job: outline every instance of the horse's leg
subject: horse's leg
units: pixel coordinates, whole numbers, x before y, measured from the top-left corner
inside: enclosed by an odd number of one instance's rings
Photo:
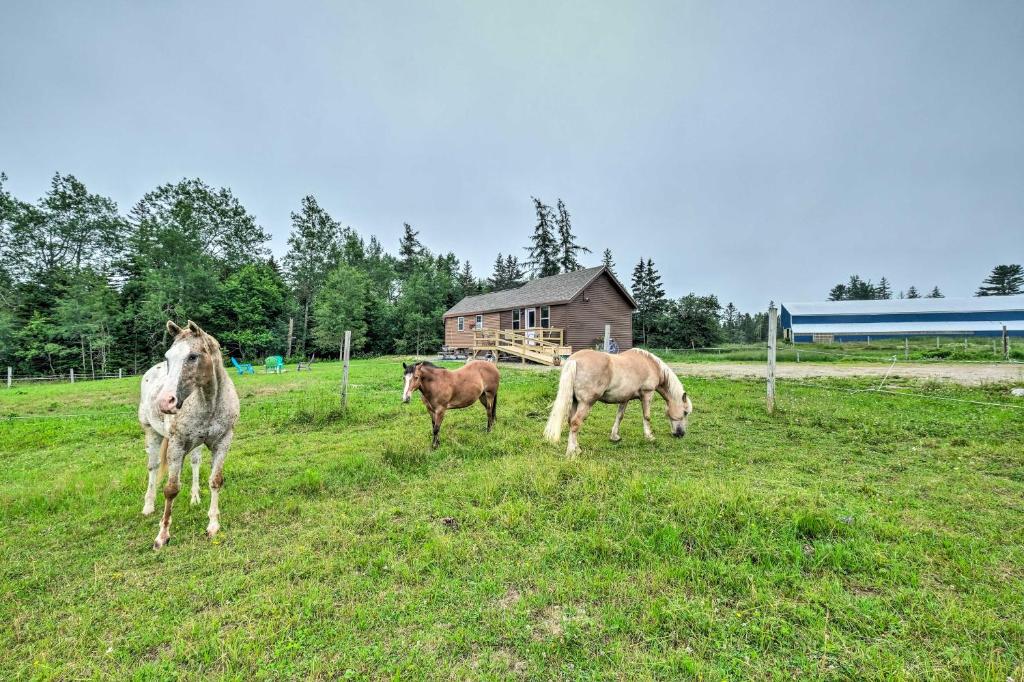
[[[570,457],[579,454],[581,450],[578,444],[578,433],[584,420],[585,420],[591,409],[593,404],[584,401],[580,401],[569,422],[570,426],[566,455]]]
[[[224,437],[211,448],[212,454],[211,472],[209,480],[210,493],[209,522],[207,529],[207,536],[211,538],[219,531],[219,491],[223,484],[223,476],[222,472],[225,458],[233,438],[233,431],[229,431]]]
[[[441,407],[435,410],[432,415],[433,426],[432,429],[433,439],[431,448],[436,449],[439,445],[439,434],[440,428],[446,409]]]
[[[171,439],[168,446],[167,456],[168,462],[168,478],[164,490],[165,505],[163,514],[160,524],[159,531],[153,546],[154,549],[159,549],[168,543],[170,538],[169,528],[171,523],[171,513],[174,500],[180,490],[180,475],[185,453],[185,449]]]
[[[150,515],[154,513],[155,509],[156,486],[159,467],[159,452],[163,438],[150,426],[145,426],[145,440],[148,459],[147,467],[148,469],[148,485],[144,500],[143,515]]]
[[[487,432],[490,432],[492,427],[491,413],[491,409],[487,393],[485,392],[481,394],[480,399],[481,404],[484,406],[487,417]]]
[[[493,427],[493,425],[496,421],[497,387],[490,396],[489,417],[489,422],[488,431],[490,432]]]
[[[641,394],[642,409],[643,413],[643,425],[645,437],[648,441],[654,441],[654,436],[651,428],[650,415],[650,409],[653,396],[653,392],[645,392]]]
[[[192,488],[191,486],[190,504],[197,504],[201,502],[200,493],[200,484],[201,450],[201,446],[194,449],[191,454]]]
[[[619,432],[620,425],[625,413],[628,403],[628,401],[619,404],[617,414],[612,429],[610,439],[613,442],[619,442],[621,439]]]

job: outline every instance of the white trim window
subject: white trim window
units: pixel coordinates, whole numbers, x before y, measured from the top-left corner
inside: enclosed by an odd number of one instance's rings
[[[484,329],[484,319],[482,314],[475,315],[475,329]]]
[[[460,332],[464,331],[465,319],[462,315],[457,318],[457,330]]]
[[[512,312],[512,330],[519,330],[521,327],[521,310],[518,308],[514,308]]]
[[[550,328],[550,306],[542,306],[540,310],[540,324],[541,328]]]

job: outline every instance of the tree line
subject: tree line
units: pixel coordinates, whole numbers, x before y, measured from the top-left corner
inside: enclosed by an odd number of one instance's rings
[[[228,188],[210,186],[200,179],[184,179],[151,189],[124,214],[113,200],[91,191],[74,175],[56,173],[43,197],[31,203],[8,192],[5,175],[0,172],[0,366],[13,365],[19,373],[106,373],[122,368],[138,373],[160,358],[167,343],[164,321],[192,319],[219,338],[227,353],[250,361],[274,354],[302,357],[337,354],[345,330],[353,331],[353,351],[366,354],[433,353],[443,342],[442,313],[463,297],[521,286],[527,279],[580,269],[591,250],[578,241],[566,203],[559,198],[553,207],[533,197],[536,222],[522,261],[514,254],[497,254],[490,277],[477,278],[468,259],[429,250],[411,224],[404,224],[397,254],[388,253],[375,236],[366,237],[329,214],[312,195],[302,198],[291,219],[287,250],[280,262],[267,249],[270,236]],[[679,347],[763,338],[763,315],[743,315],[730,304],[723,309],[713,295],[667,299],[652,260],[639,262],[631,286],[637,301],[636,342]],[[605,248],[601,261],[614,272],[612,252]]]
[[[847,282],[837,284],[830,289],[828,301],[893,299],[894,295],[891,285],[884,276],[875,284],[856,275],[851,275]],[[991,296],[1012,295],[1024,293],[1024,268],[1020,265],[999,265],[994,268],[975,293],[976,297]],[[901,290],[894,297],[901,299],[915,299],[923,297],[915,286],[911,285],[905,292]],[[934,286],[924,298],[945,298],[938,286]]]

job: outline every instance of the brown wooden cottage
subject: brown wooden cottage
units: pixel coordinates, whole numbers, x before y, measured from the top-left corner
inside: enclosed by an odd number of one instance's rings
[[[602,343],[606,324],[611,325],[611,334],[621,351],[632,347],[632,316],[636,303],[623,285],[603,266],[531,280],[519,288],[465,297],[444,314],[445,344],[449,349],[461,349],[472,355],[487,351],[548,364],[556,364],[559,358],[581,349],[594,347]]]

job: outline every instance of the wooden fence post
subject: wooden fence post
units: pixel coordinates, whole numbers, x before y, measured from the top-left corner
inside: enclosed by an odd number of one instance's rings
[[[604,352],[608,353],[610,349],[611,329],[611,324],[605,324],[604,329],[604,337],[603,348]]]
[[[70,370],[70,383],[75,383],[74,369],[72,367]]]
[[[1007,325],[1003,325],[1002,328],[1003,354],[1004,360],[1007,361],[1009,360],[1009,339]]]
[[[10,365],[7,368],[7,388],[11,388],[13,380],[13,369]]]
[[[773,303],[769,306],[768,317],[768,345],[767,382],[767,410],[770,415],[774,412],[775,400],[775,372],[776,368],[777,334],[777,322],[778,310]]]
[[[292,345],[293,341],[294,321],[294,317],[289,317],[288,333],[287,340],[287,353],[286,357],[291,357]]]
[[[118,371],[118,377],[119,379],[123,378],[123,368],[119,368]]]
[[[905,337],[905,360],[909,360],[909,341],[907,337]]]
[[[343,410],[347,410],[348,381],[349,375],[350,346],[351,342],[351,330],[346,330],[344,338],[343,353],[343,371],[341,389],[341,401]]]

